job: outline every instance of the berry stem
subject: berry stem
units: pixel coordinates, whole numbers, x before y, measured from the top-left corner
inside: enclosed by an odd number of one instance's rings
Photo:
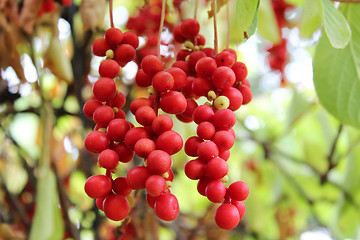
[[[227,40],[226,47],[228,50],[230,43],[230,17],[229,2],[226,5],[226,13],[227,29]]]
[[[164,26],[165,16],[166,0],[162,0],[162,5],[161,18],[160,22],[159,33],[157,47],[157,56],[160,57],[160,52],[161,38],[161,34]]]
[[[109,0],[109,8],[110,22],[112,28],[114,28],[113,15],[113,0]]]
[[[106,175],[112,182],[113,180],[111,170],[107,169],[106,171]]]
[[[194,14],[194,18],[196,21],[197,17],[198,3],[198,0],[195,0],[195,5]]]
[[[154,106],[153,108],[155,112],[156,116],[158,116],[158,111],[160,98],[159,94],[156,94],[154,101],[153,107]]]
[[[218,44],[217,27],[217,16],[216,18],[217,14],[217,0],[213,0],[214,4],[214,54],[215,56],[218,52]]]

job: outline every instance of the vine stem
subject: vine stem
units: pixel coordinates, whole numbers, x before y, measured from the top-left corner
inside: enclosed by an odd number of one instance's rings
[[[113,15],[113,0],[109,0],[109,10],[110,20],[111,28],[114,28]]]
[[[230,17],[229,2],[226,5],[226,13],[227,29],[227,38],[226,47],[228,50],[230,43]]]
[[[160,22],[159,33],[157,45],[157,56],[160,58],[161,57],[160,54],[161,36],[161,34],[164,26],[165,16],[166,0],[162,0],[161,18]]]
[[[217,26],[217,0],[213,0],[214,4],[214,54],[215,56],[218,52],[218,43]]]

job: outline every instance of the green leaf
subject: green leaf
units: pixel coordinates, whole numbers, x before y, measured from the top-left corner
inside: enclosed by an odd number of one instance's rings
[[[301,37],[306,38],[311,38],[315,30],[319,28],[322,21],[322,19],[319,13],[321,10],[321,2],[316,0],[305,0],[303,8],[303,14],[301,19],[299,29],[300,27],[300,33]]]
[[[334,3],[329,0],[322,0],[321,8],[322,6],[321,16],[324,24],[325,30],[331,44],[335,48],[342,49],[349,43],[351,36],[351,30],[345,18],[339,10],[335,8]],[[353,7],[356,8],[358,7]]]
[[[253,34],[254,31],[253,26],[256,22],[254,24],[254,22],[257,17],[257,10],[259,6],[259,0],[239,0],[237,1],[236,10],[236,20],[237,30],[238,32],[239,30],[242,35],[246,32],[248,36],[253,35],[248,33],[250,28]]]
[[[37,188],[37,205],[36,210],[31,229],[30,236],[30,240],[60,240],[63,238],[64,226],[61,212],[59,206],[58,208],[59,203],[55,177],[52,171],[46,169],[43,176],[38,179]]]
[[[269,40],[275,44],[280,42],[281,39],[280,34],[275,16],[275,14],[271,4],[270,0],[261,0],[260,2],[258,14],[258,29],[261,36],[268,40]]]
[[[315,88],[321,104],[334,116],[343,123],[351,125],[360,128],[360,110],[359,106],[360,98],[360,29],[358,16],[360,16],[360,7],[354,4],[343,9],[343,13],[347,18],[352,30],[352,34],[350,42],[344,49],[338,50],[333,48],[326,36],[322,36],[316,50],[313,63],[314,79]]]

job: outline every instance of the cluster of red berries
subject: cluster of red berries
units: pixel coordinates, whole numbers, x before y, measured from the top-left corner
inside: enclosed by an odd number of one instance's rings
[[[289,59],[288,53],[286,47],[287,41],[283,36],[280,42],[267,49],[269,53],[268,58],[269,65],[272,70],[276,70],[280,71],[281,75],[281,84],[285,84],[286,82],[284,74],[285,67]],[[282,28],[287,26],[288,23],[285,17],[285,12],[289,9],[293,8],[294,6],[288,3],[283,0],[272,0],[272,5],[275,15],[277,23],[280,36],[282,36]]]
[[[196,19],[187,19],[174,29],[174,36],[175,40],[185,44],[186,49],[180,50],[177,55],[177,61],[171,66],[181,68],[187,76],[185,84],[180,88],[182,93],[187,97],[187,107],[183,113],[176,115],[179,120],[186,122],[194,121],[197,125],[197,136],[190,137],[185,144],[185,152],[188,156],[197,157],[185,164],[185,173],[191,180],[198,180],[198,192],[214,203],[221,203],[215,214],[215,221],[218,226],[224,229],[234,229],[245,214],[245,206],[242,201],[246,199],[249,193],[247,185],[241,181],[234,182],[227,188],[224,183],[228,181],[227,173],[229,169],[227,163],[230,156],[230,148],[234,145],[235,133],[232,128],[236,122],[236,117],[234,113],[243,104],[249,103],[252,98],[249,82],[246,78],[248,70],[243,62],[236,62],[236,52],[229,48],[216,55],[213,48],[202,48],[206,41],[199,33],[200,27]],[[199,106],[193,98],[207,97],[208,102]]]
[[[234,145],[235,133],[232,128],[237,121],[234,112],[243,104],[247,104],[253,98],[247,78],[247,69],[244,63],[235,61],[237,57],[234,50],[227,49],[216,55],[212,48],[204,48],[205,38],[199,34],[200,28],[199,23],[194,19],[187,19],[174,29],[174,40],[184,43],[187,49],[180,50],[172,67],[165,69],[160,58],[153,55],[144,56],[134,80],[138,86],[148,88],[149,97],[132,100],[130,110],[140,127],[136,127],[125,119],[125,114],[121,109],[125,103],[125,96],[117,90],[113,79],[119,74],[120,68],[135,57],[135,49],[139,44],[136,35],[130,32],[124,33],[112,27],[105,32],[105,38],[97,39],[93,45],[93,53],[98,56],[108,56],[100,65],[99,70],[101,78],[94,83],[93,90],[95,99],[87,101],[83,109],[86,116],[95,121],[96,125],[94,131],[88,134],[84,143],[87,150],[94,153],[99,153],[98,164],[107,170],[105,175],[90,176],[85,184],[85,192],[96,200],[96,204],[111,220],[122,220],[129,214],[130,208],[126,198],[134,189],[147,189],[147,202],[159,218],[166,221],[173,221],[179,215],[179,205],[177,199],[170,191],[174,175],[170,168],[172,164],[171,156],[183,148],[183,140],[179,134],[172,130],[173,120],[166,114],[158,114],[159,109],[168,114],[174,114],[180,121],[198,123],[197,135],[188,139],[185,144],[185,154],[196,158],[185,165],[185,173],[190,179],[199,180],[198,191],[212,202],[221,203],[215,214],[215,221],[222,229],[233,229],[244,215],[245,207],[242,201],[247,198],[249,191],[245,182],[237,181],[226,187],[228,168],[227,161],[230,155],[230,148]],[[144,160],[143,166],[136,166],[129,170],[126,177],[119,177],[113,180],[111,173],[117,166],[119,161],[125,163],[130,162],[135,154]],[[195,99],[204,96],[209,102],[199,106]]]
[[[46,13],[50,13],[54,11],[55,9],[55,1],[53,0],[44,0],[39,10],[38,14],[39,18],[42,14]],[[72,4],[72,0],[61,0],[61,2],[62,6],[67,7],[68,7]]]
[[[178,216],[179,212],[178,202],[175,196],[171,193],[169,188],[173,179],[173,174],[170,168],[172,164],[170,156],[182,149],[183,141],[180,135],[172,130],[173,123],[170,117],[166,115],[158,115],[154,108],[154,98],[137,98],[130,105],[130,110],[134,115],[141,127],[136,127],[130,122],[125,120],[125,113],[121,109],[125,104],[125,97],[121,92],[117,92],[116,86],[113,80],[120,72],[120,66],[124,66],[135,57],[135,49],[138,45],[138,38],[133,32],[122,33],[119,29],[111,28],[105,32],[105,38],[101,38],[94,41],[92,48],[94,55],[108,57],[99,65],[99,71],[101,78],[96,81],[93,87],[93,92],[95,99],[86,102],[83,109],[85,115],[96,122],[95,130],[86,136],[84,143],[87,150],[94,153],[99,153],[98,160],[99,165],[107,170],[106,175],[98,175],[92,176],[85,182],[85,191],[89,197],[94,198],[99,209],[104,211],[105,215],[110,219],[117,221],[124,219],[130,212],[129,204],[126,198],[134,189],[147,189],[147,201],[161,220],[172,221]],[[119,177],[113,180],[111,173],[117,166],[119,162],[126,163],[132,160],[135,154],[140,157],[144,158],[144,166],[135,166],[128,172],[126,177]],[[162,63],[156,56],[149,56],[145,58],[142,65],[145,72],[149,77],[162,70]],[[152,59],[159,60],[154,62]]]

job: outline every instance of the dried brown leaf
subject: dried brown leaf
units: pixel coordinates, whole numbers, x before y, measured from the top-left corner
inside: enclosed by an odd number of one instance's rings
[[[36,21],[38,17],[38,13],[42,5],[43,0],[24,0],[24,4],[21,11],[20,20],[21,25],[24,31],[29,34],[32,34],[34,27]]]
[[[2,54],[0,60],[0,67],[5,69],[10,66],[14,69],[18,77],[22,82],[26,82],[23,69],[20,62],[20,56],[16,48],[17,45],[20,41],[21,35],[18,28],[12,22],[8,22],[7,18],[0,12],[0,51]]]
[[[219,12],[222,7],[227,4],[229,0],[216,0],[217,2],[217,12]],[[210,18],[214,16],[214,1],[211,1],[211,10],[208,11],[208,18]]]
[[[0,227],[0,239],[11,240],[22,240],[25,238],[17,236],[14,232],[10,226],[11,225],[5,224],[1,224]]]
[[[103,26],[104,19],[106,7],[106,0],[83,0],[81,3],[80,8],[80,12],[83,24],[84,30],[85,31],[90,29],[93,30],[97,28],[102,28]]]

